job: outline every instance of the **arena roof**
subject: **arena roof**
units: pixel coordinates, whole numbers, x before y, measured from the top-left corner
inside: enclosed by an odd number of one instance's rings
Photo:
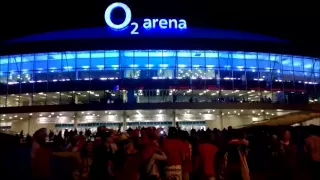
[[[10,40],[5,42],[5,44],[18,43],[34,42],[45,41],[68,40],[79,39],[89,39],[112,38],[190,38],[221,39],[239,40],[252,41],[259,41],[281,43],[288,43],[288,41],[268,36],[257,34],[243,32],[239,31],[235,31],[218,29],[191,28],[184,31],[146,31],[138,35],[132,35],[126,31],[113,31],[105,27],[99,27],[97,28],[87,28],[79,29],[67,30],[37,34],[31,35]]]
[[[170,50],[174,49],[213,50],[258,52],[275,53],[320,57],[318,53],[308,49],[294,46],[290,41],[274,37],[259,34],[230,30],[202,28],[189,28],[186,30],[168,30],[154,29],[150,31],[146,30],[142,31],[137,35],[131,35],[129,28],[122,31],[115,31],[105,26],[103,27],[87,28],[63,30],[30,35],[5,41],[0,44],[0,55],[23,54],[28,53],[51,52],[73,51],[94,50],[124,50],[131,49],[135,50],[148,49],[166,49]]]

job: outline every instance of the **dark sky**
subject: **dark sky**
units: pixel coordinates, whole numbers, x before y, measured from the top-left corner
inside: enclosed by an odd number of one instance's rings
[[[132,11],[134,18],[153,17],[168,17],[183,18],[187,20],[189,27],[208,27],[228,29],[232,29],[269,35],[291,40],[294,43],[317,49],[319,47],[320,33],[319,9],[316,3],[299,2],[301,4],[286,3],[278,3],[270,1],[264,2],[259,0],[255,3],[243,1],[235,3],[231,1],[203,0],[157,0],[126,0],[121,2],[128,4]],[[108,0],[81,0],[77,1],[73,0],[45,0],[41,1],[27,0],[19,0],[17,1],[6,1],[6,3],[1,5],[1,31],[0,40],[8,39],[19,36],[41,32],[52,31],[62,29],[67,29],[88,27],[105,26],[105,22],[103,16],[106,7],[114,1]]]

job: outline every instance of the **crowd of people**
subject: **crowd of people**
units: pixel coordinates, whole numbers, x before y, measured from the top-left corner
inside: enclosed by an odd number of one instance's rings
[[[245,129],[234,129],[230,128],[221,130],[213,129],[184,131],[178,127],[170,127],[166,133],[163,129],[154,127],[129,129],[125,132],[116,131],[102,127],[98,127],[96,135],[86,132],[69,131],[63,135],[60,131],[56,136],[51,131],[49,135],[52,143],[46,142],[47,130],[43,128],[36,131],[32,138],[31,151],[31,170],[33,179],[51,179],[53,172],[51,162],[53,158],[64,158],[71,162],[68,166],[71,166],[70,178],[81,180],[97,179],[112,180],[158,180],[162,179],[169,180],[219,180],[245,180],[254,179],[256,174],[261,174],[257,179],[294,179],[303,177],[305,179],[319,179],[320,147],[319,126],[299,127],[260,127]]]

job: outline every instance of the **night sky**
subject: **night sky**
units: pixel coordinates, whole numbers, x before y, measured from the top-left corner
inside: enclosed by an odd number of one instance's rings
[[[306,48],[311,48],[317,51],[320,46],[320,14],[316,2],[312,3],[300,2],[300,4],[286,3],[277,3],[270,1],[265,2],[259,1],[255,3],[243,1],[235,3],[231,1],[230,2],[213,0],[196,0],[192,1],[188,0],[127,0],[118,2],[124,2],[129,5],[133,14],[133,18],[155,17],[172,18],[183,18],[187,20],[189,27],[207,27],[227,29],[232,29],[269,35],[289,40],[293,43]],[[8,1],[1,4],[1,33],[0,40],[4,40],[35,33],[67,29],[78,28],[105,26],[104,16],[104,11],[108,5],[116,1],[106,0],[89,0],[85,1],[63,0],[46,0],[42,1],[24,0]]]

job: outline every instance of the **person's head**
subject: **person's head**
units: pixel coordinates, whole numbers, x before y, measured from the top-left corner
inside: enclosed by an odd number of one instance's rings
[[[178,132],[176,128],[174,127],[170,127],[168,131],[168,138],[177,138],[178,136]]]
[[[202,131],[204,132],[199,132],[199,142],[202,143],[209,143],[210,141],[210,134],[208,132]]]
[[[47,135],[47,130],[46,128],[42,128],[38,130],[37,130],[34,135],[36,141],[40,144],[45,144],[46,139]]]
[[[190,133],[192,134],[190,135],[194,137],[197,136],[197,133],[195,129],[191,129]]]
[[[149,145],[153,144],[154,140],[158,139],[156,137],[156,135],[154,131],[150,129],[151,130],[145,130],[142,135],[141,138],[142,144],[149,144]]]
[[[91,154],[92,154],[93,150],[93,142],[89,141],[88,141],[82,146],[81,151],[81,155],[83,156],[87,156]]]
[[[113,138],[110,136],[109,135],[106,139],[105,143],[110,144],[114,142]]]
[[[241,130],[237,130],[233,129],[230,131],[230,135],[231,137],[229,138],[234,139],[243,139],[243,137],[244,139],[243,134]]]
[[[289,130],[285,130],[284,132],[283,130],[282,139],[284,141],[290,141],[291,135],[291,134]]]
[[[314,125],[310,125],[308,129],[310,135],[318,135],[319,131],[318,133],[318,127]]]
[[[74,134],[70,137],[71,139],[71,145],[74,146],[79,142],[79,141],[78,137]]]
[[[136,150],[134,144],[129,140],[124,140],[123,143],[124,144],[123,148],[125,153],[128,154],[134,153]]]
[[[86,149],[89,153],[93,152],[93,142],[89,141],[86,143]]]
[[[179,134],[179,138],[180,136],[181,140],[186,141],[189,139],[189,133],[186,131],[180,131]]]

